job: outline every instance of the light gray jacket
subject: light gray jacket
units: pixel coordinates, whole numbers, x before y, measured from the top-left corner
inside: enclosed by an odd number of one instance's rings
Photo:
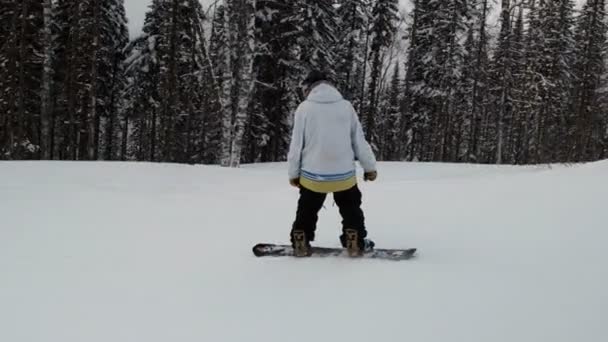
[[[288,159],[288,172],[290,180],[305,176],[313,180],[322,181],[337,181],[350,178],[355,175],[356,167],[355,160],[358,160],[365,172],[376,171],[376,159],[370,146],[366,140],[359,120],[355,110],[350,102],[344,99],[338,90],[329,84],[324,82],[315,86],[304,102],[300,104],[295,113],[294,124]]]

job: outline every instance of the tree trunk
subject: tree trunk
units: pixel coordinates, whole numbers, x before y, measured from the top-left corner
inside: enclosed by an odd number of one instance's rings
[[[27,21],[29,13],[29,1],[22,1],[22,10],[20,19],[21,23],[20,32],[18,61],[18,85],[17,116],[15,121],[15,126],[13,129],[16,140],[13,140],[10,148],[13,149],[14,154],[10,157],[14,159],[20,159],[21,157],[20,149],[18,146],[15,150],[16,144],[21,144],[24,136],[22,124],[26,121],[26,114],[25,101],[26,95],[25,72],[26,74],[25,66],[27,61],[26,54],[27,43],[26,39],[27,27]]]
[[[129,119],[128,115],[125,115],[123,128],[122,131],[121,152],[120,159],[121,161],[125,161],[127,157],[127,150],[129,134],[128,135],[129,129]]]
[[[365,124],[366,132],[365,131],[366,140],[373,145],[375,145],[375,141],[374,134],[376,129],[375,125],[377,109],[378,104],[377,99],[378,90],[377,90],[379,81],[381,68],[380,47],[378,47],[378,51],[374,51],[372,52],[374,56],[373,58],[371,72],[372,73],[371,78],[369,89],[369,104],[366,115],[366,126]]]
[[[52,147],[50,136],[54,133],[51,131],[50,120],[50,114],[52,111],[51,105],[52,71],[52,64],[53,60],[52,53],[52,33],[51,29],[52,21],[52,0],[44,0],[43,5],[43,16],[44,26],[43,36],[44,34],[43,42],[44,46],[43,57],[42,90],[41,97],[41,114],[40,118],[41,128],[40,147],[41,151],[40,158],[46,160],[50,160],[52,155],[51,151]]]
[[[246,13],[247,23],[246,27],[242,27],[245,31],[246,37],[244,42],[238,42],[244,45],[244,54],[242,57],[240,75],[242,75],[240,87],[237,111],[235,121],[235,131],[230,156],[230,167],[238,167],[240,163],[243,146],[243,137],[246,123],[248,119],[248,111],[254,87],[254,83],[253,66],[255,50],[255,16],[256,0],[243,0],[243,6],[242,13]]]
[[[156,160],[157,138],[157,109],[153,107],[152,112],[151,126],[150,149],[150,153],[149,160],[152,162],[158,161]]]
[[[77,160],[77,126],[75,111],[76,94],[75,87],[76,59],[73,50],[76,43],[75,34],[74,30],[70,29],[71,33],[69,36],[68,45],[66,49],[67,58],[66,62],[67,66],[66,75],[64,84],[65,88],[64,92],[67,104],[67,129],[64,134],[67,134],[67,137],[63,137],[66,158],[70,158],[73,160]],[[64,157],[60,155],[60,160]]]
[[[88,158],[90,160],[95,160],[97,157],[97,149],[98,141],[96,141],[97,133],[98,129],[97,125],[98,121],[97,104],[97,84],[98,80],[97,55],[99,47],[99,29],[100,25],[99,4],[99,0],[92,0],[93,12],[93,37],[91,49],[91,57],[90,92],[90,108],[87,120],[88,126],[88,140],[87,144]]]
[[[479,45],[477,50],[475,75],[473,84],[472,97],[472,103],[470,115],[471,120],[469,149],[466,154],[467,155],[466,160],[469,161],[472,152],[475,160],[478,160],[478,141],[480,118],[477,112],[478,110],[478,86],[481,73],[483,48],[486,43],[486,23],[488,6],[488,0],[484,0],[483,4],[482,17],[480,21],[480,30]]]
[[[118,75],[117,76],[118,71],[119,55],[118,53],[114,53],[113,58],[112,72],[111,93],[111,102],[109,106],[108,118],[108,122],[106,126],[106,137],[105,160],[111,160],[115,159],[116,152],[114,151],[115,129],[117,113],[116,112],[117,108],[116,101],[116,86]]]
[[[232,17],[235,5],[233,0],[226,0],[224,11],[224,30],[226,46],[224,48],[224,71],[222,83],[222,94],[221,98],[222,116],[222,130],[221,153],[220,162],[222,166],[227,167],[231,165],[231,155],[233,135],[233,105],[232,101],[233,73],[232,56],[235,43],[235,34],[232,25]]]
[[[368,55],[369,43],[370,34],[369,29],[369,20],[366,24],[366,28],[365,32],[366,36],[366,41],[364,49],[364,54],[365,56],[363,64],[363,70],[361,79],[360,100],[358,111],[359,115],[362,112],[365,100],[365,83],[367,71],[368,58],[369,54]]]
[[[411,138],[407,139],[406,138],[408,134],[408,124],[413,124],[406,119],[410,117],[411,111],[410,103],[411,99],[410,89],[414,63],[417,57],[415,53],[416,49],[411,49],[411,46],[416,46],[417,42],[418,27],[419,21],[419,0],[414,0],[414,11],[413,18],[410,41],[410,50],[411,52],[408,57],[404,86],[404,91],[403,102],[401,106],[401,112],[399,132],[400,136],[400,140],[404,143],[399,152],[401,159],[406,159],[410,160],[414,159],[414,155],[416,150],[415,146],[417,133],[415,132],[416,128],[412,126]],[[404,142],[409,141],[409,146]]]

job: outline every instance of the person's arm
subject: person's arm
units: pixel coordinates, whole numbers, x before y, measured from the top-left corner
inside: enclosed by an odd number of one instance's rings
[[[351,104],[352,114],[352,121],[351,134],[354,153],[356,158],[359,162],[365,173],[371,173],[376,172],[376,159],[371,147],[369,143],[366,140],[362,127],[357,114]]]
[[[299,179],[300,175],[301,167],[301,155],[304,144],[304,113],[302,109],[302,105],[300,105],[296,111],[294,117],[294,123],[293,127],[292,134],[288,156],[288,174],[290,182],[294,180]]]

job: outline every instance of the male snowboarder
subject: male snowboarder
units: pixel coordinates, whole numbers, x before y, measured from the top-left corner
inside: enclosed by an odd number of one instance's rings
[[[362,195],[357,185],[355,160],[358,160],[364,171],[364,181],[373,181],[377,178],[376,161],[373,151],[365,138],[357,113],[351,103],[343,98],[341,94],[331,83],[326,72],[319,71],[311,71],[301,84],[305,99],[299,106],[295,113],[291,144],[288,156],[288,172],[290,185],[299,188],[300,194],[296,216],[291,232],[291,240],[295,256],[302,257],[311,255],[310,241],[314,241],[318,212],[322,207],[328,193],[332,193],[343,220],[342,234],[339,239],[350,256],[359,256],[373,248],[373,241],[366,239],[367,233],[364,222],[364,216],[361,206]]]

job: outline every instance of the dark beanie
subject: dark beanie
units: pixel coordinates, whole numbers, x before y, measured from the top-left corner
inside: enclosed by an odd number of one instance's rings
[[[318,82],[325,81],[330,81],[329,76],[327,72],[319,70],[313,70],[308,73],[307,77],[303,80],[301,84],[306,87],[307,87]]]

